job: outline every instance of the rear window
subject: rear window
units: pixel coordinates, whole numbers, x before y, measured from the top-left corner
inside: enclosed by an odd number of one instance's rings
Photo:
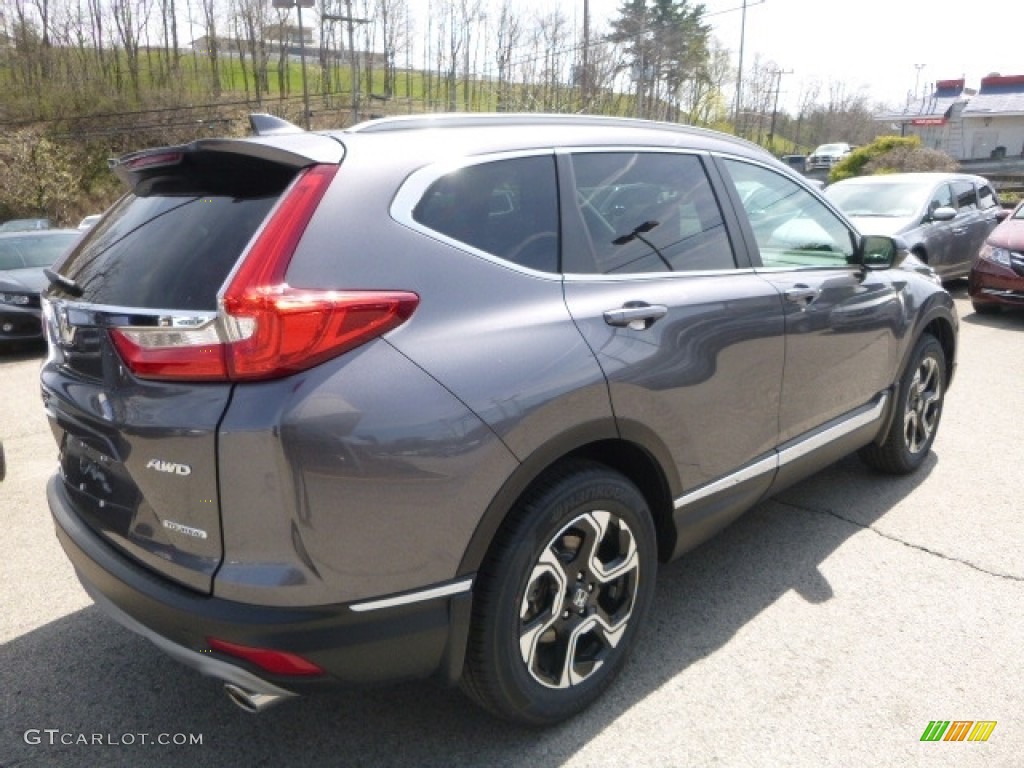
[[[294,171],[251,161],[243,167],[224,168],[212,161],[191,160],[174,174],[148,179],[117,203],[99,225],[88,231],[78,246],[59,267],[59,272],[75,281],[83,290],[80,300],[95,304],[128,308],[215,311],[217,293],[244,250],[294,175]]]

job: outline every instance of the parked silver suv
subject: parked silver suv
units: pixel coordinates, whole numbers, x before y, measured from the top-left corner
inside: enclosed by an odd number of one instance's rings
[[[695,547],[756,502],[854,450],[885,472],[910,472],[921,464],[935,437],[956,354],[957,320],[950,297],[923,268],[901,268],[904,253],[890,237],[863,237],[797,174],[752,144],[708,131],[640,121],[579,116],[455,116],[380,120],[342,131],[307,133],[267,117],[253,121],[262,135],[146,150],[119,159],[114,169],[130,190],[54,270],[44,304],[50,352],[41,372],[43,399],[59,449],[60,469],[47,488],[57,534],[87,591],[104,610],[181,661],[225,682],[233,700],[250,710],[331,684],[439,676],[500,716],[532,724],[554,723],[587,707],[618,674],[652,604],[657,566]]]

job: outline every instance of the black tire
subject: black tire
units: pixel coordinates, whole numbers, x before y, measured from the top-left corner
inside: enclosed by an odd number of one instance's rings
[[[923,334],[916,344],[897,389],[894,416],[885,440],[880,444],[873,443],[861,449],[858,455],[871,467],[890,474],[910,474],[922,464],[932,445],[939,425],[948,377],[944,350],[936,338],[929,334]]]
[[[463,690],[480,705],[502,718],[533,726],[554,724],[580,712],[601,695],[622,667],[652,599],[657,568],[655,531],[644,497],[628,479],[599,464],[574,460],[549,471],[520,500],[501,529],[476,581],[471,629],[462,681]]]
[[[1001,307],[997,304],[978,302],[972,300],[972,307],[977,314],[986,315],[990,315],[999,314],[1001,311]]]

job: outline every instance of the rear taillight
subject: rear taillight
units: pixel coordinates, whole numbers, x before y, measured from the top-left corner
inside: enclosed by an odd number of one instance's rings
[[[288,265],[311,218],[339,167],[321,164],[305,170],[291,187],[249,250],[221,298],[217,317],[197,327],[173,328],[134,327],[113,329],[110,336],[129,369],[139,377],[199,381],[268,379],[287,375],[309,368],[352,349],[400,325],[414,312],[419,300],[416,294],[403,291],[347,291],[292,288],[284,280]]]

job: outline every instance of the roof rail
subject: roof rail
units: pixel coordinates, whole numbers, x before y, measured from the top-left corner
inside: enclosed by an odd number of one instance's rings
[[[626,128],[665,130],[694,135],[719,136],[720,132],[710,129],[684,124],[636,118],[585,114],[533,113],[456,113],[452,112],[384,117],[358,123],[343,131],[347,133],[371,133],[412,130],[494,126],[564,125],[569,126],[587,125]],[[761,148],[752,142],[738,137],[730,137],[749,146]]]

